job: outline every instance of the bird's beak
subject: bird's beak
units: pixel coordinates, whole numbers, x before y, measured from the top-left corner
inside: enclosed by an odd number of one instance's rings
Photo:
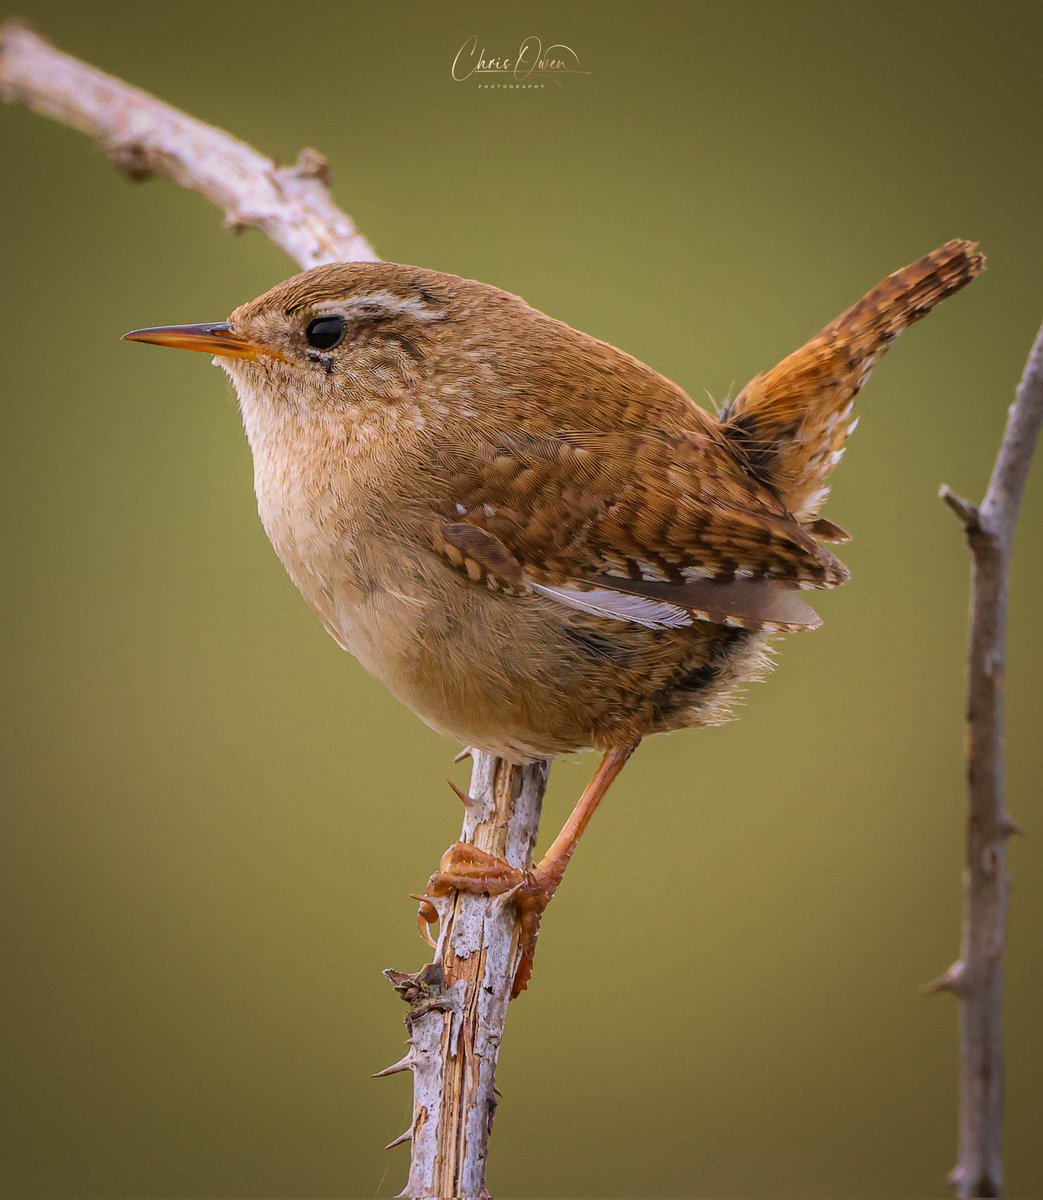
[[[233,332],[229,323],[210,323],[164,326],[139,329],[124,334],[122,340],[136,341],[207,353],[212,355],[253,360],[263,356],[285,360],[285,356],[277,351],[250,341]]]

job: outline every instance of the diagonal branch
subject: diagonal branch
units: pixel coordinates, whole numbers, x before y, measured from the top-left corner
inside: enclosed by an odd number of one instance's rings
[[[227,133],[184,114],[147,93],[63,53],[18,20],[0,26],[0,95],[7,103],[17,102],[96,138],[117,167],[135,181],[160,176],[209,200],[224,210],[229,229],[258,228],[305,269],[331,261],[377,261],[377,255],[350,218],[335,204],[329,191],[330,171],[324,157],[306,148],[293,166],[282,166]]]
[[[979,507],[943,486],[941,496],[963,523],[972,557],[972,600],[967,712],[969,797],[964,884],[965,891],[960,958],[928,989],[953,991],[961,1001],[961,1070],[959,1160],[950,1177],[957,1197],[997,1197],[1003,1194],[1002,1134],[1004,1089],[1004,1061],[1002,1016],[1004,956],[1009,885],[1006,868],[1006,839],[1018,830],[1005,807],[1004,696],[1009,573],[1015,530],[1043,418],[1043,330],[1041,326],[1019,384],[985,498]]]
[[[11,20],[0,27],[0,95],[95,137],[116,166],[136,181],[157,175],[198,193],[225,209],[228,228],[257,227],[305,268],[332,261],[375,261],[377,256],[351,220],[332,200],[328,164],[315,150],[304,150],[294,166],[282,166],[225,132],[190,117],[142,91],[61,52],[22,23]],[[471,896],[441,900],[441,936],[434,962],[416,975],[387,973],[409,1003],[410,1052],[384,1074],[414,1071],[414,1116],[409,1130],[390,1144],[413,1143],[408,1196],[484,1196],[488,1143],[496,1100],[495,1071],[518,954],[518,917],[513,907],[487,897]],[[526,869],[532,857],[547,778],[546,763],[517,768],[486,754],[476,754],[469,802],[460,838]]]

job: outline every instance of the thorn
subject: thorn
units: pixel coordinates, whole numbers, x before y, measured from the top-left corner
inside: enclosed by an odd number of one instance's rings
[[[451,780],[445,780],[451,789],[464,805],[465,807],[469,807],[474,803],[472,798],[460,788]]]
[[[939,496],[959,518],[969,532],[980,530],[980,511],[976,505],[955,493],[949,485],[943,484],[939,489]]]
[[[141,143],[132,140],[123,142],[115,141],[103,146],[104,151],[116,168],[124,173],[134,182],[141,182],[149,179],[153,173],[148,152]]]
[[[923,994],[933,994],[945,991],[949,991],[961,996],[963,992],[963,980],[966,968],[963,960],[956,960],[948,969],[935,979],[922,985],[919,990]]]
[[[407,973],[397,971],[392,968],[385,968],[382,973],[388,981],[396,990],[405,987],[412,976]]]
[[[257,227],[263,219],[261,215],[244,209],[240,209],[235,211],[227,213],[222,222],[222,227],[233,234],[239,234],[250,228]]]
[[[474,754],[472,747],[466,746],[452,759],[453,763],[457,764],[468,759],[473,758]]]
[[[493,1086],[493,1091],[495,1096],[502,1099],[503,1094],[495,1084]]]
[[[383,1149],[390,1150],[398,1146],[412,1141],[413,1132],[411,1126],[400,1135],[387,1144]]]
[[[519,891],[523,887],[524,879],[497,896],[492,897],[491,909],[495,912],[501,911],[507,908],[515,899]]]
[[[298,157],[291,169],[293,173],[300,177],[317,179],[328,187],[332,185],[332,172],[328,159],[320,152],[311,147],[304,147],[299,153]]]
[[[1008,816],[1002,821],[1001,832],[1002,836],[1009,837],[1014,835],[1026,837],[1029,836],[1026,828]]]
[[[369,1078],[381,1078],[412,1069],[414,1061],[410,1050],[404,1057],[388,1067],[372,1074]]]

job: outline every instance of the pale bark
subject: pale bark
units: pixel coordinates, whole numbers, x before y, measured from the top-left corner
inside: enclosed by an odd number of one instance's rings
[[[330,196],[328,163],[317,151],[305,149],[294,166],[282,166],[225,132],[182,113],[145,92],[65,54],[18,21],[0,25],[0,95],[95,137],[118,168],[135,180],[159,176],[202,195],[224,209],[229,229],[257,227],[306,269],[332,261],[377,261],[372,248]],[[489,1135],[495,1103],[495,1071],[518,954],[518,917],[512,905],[489,897],[464,896],[438,901],[442,920],[436,963],[414,977],[388,972],[410,1002],[411,1049],[397,1069],[414,1071],[414,1123],[399,1141],[412,1143],[412,1164],[406,1196],[484,1197]],[[461,838],[527,869],[534,849],[548,765],[518,768],[478,753]]]
[[[303,150],[294,166],[282,166],[226,132],[191,117],[147,93],[61,52],[18,20],[0,26],[0,96],[93,136],[119,169],[135,180],[161,176],[210,200],[225,211],[228,228],[257,227],[305,269],[331,261],[376,261],[377,255],[350,218],[335,204],[329,190],[330,169],[323,156],[310,149]]]
[[[1006,864],[1006,840],[1017,828],[1007,812],[1005,793],[1004,698],[1010,560],[1017,521],[1043,418],[1043,332],[1041,327],[1022,376],[984,500],[978,507],[943,486],[941,495],[963,523],[972,557],[972,593],[967,706],[969,791],[960,958],[928,988],[955,992],[961,1002],[961,1039],[959,1157],[950,1179],[957,1197],[1000,1197],[1004,1187],[1002,1141],[1004,1097],[1003,980],[1009,883]]]
[[[410,1068],[415,1076],[413,1122],[402,1138],[413,1143],[409,1182],[403,1195],[414,1197],[486,1197],[486,1168],[489,1136],[496,1107],[495,1069],[519,953],[516,912],[508,900],[455,893],[433,901],[439,912],[440,934],[433,966],[415,975],[385,972],[411,1006],[406,1020],[411,1050],[392,1070]],[[477,755],[461,839],[527,870],[533,857],[548,769],[546,762],[515,768],[487,755]]]

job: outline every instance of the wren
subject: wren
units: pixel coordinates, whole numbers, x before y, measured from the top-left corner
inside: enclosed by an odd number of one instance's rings
[[[523,872],[461,843],[451,848],[428,887],[432,898],[456,887],[476,892],[512,892],[526,919],[526,944],[514,992],[528,980],[538,922],[593,811],[639,741],[652,733],[720,723],[743,684],[766,673],[773,639],[821,624],[806,596],[845,583],[849,572],[827,546],[848,536],[820,513],[852,427],[852,402],[878,359],[901,331],[981,273],[986,261],[974,243],[954,240],[892,275],[780,364],[753,379],[717,416],[699,407],[682,389],[633,357],[542,313],[504,290],[440,272],[390,263],[342,263],[305,271],[235,310],[227,322],[137,330],[126,338],[211,353],[234,380],[252,453],[260,520],[287,572],[333,637],[427,723],[464,743],[518,764],[594,747],[605,759],[558,838],[533,872]]]

